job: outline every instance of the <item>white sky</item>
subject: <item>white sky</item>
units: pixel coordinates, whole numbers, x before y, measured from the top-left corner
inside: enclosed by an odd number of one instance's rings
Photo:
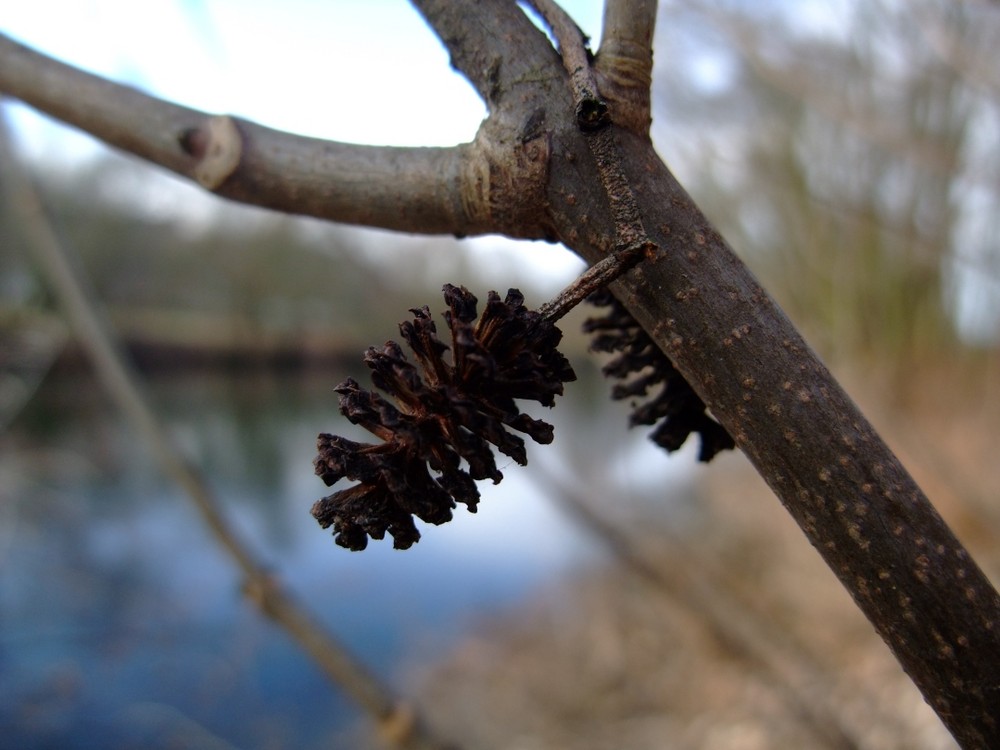
[[[4,0],[0,29],[32,47],[90,71],[140,87],[162,97],[211,112],[235,114],[275,128],[342,141],[399,145],[447,145],[470,140],[484,115],[484,107],[468,83],[450,68],[446,51],[407,0],[141,0]],[[596,40],[600,30],[601,0],[571,0],[563,4]],[[19,125],[29,124],[19,113]],[[32,149],[40,145],[32,134]]]

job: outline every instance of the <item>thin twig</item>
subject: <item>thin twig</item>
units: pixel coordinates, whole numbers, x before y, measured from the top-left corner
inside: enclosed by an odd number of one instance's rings
[[[601,99],[596,80],[590,67],[590,56],[587,49],[587,37],[567,13],[554,0],[529,0],[529,4],[535,9],[549,27],[557,42],[564,66],[570,77],[570,85],[576,109],[577,122],[581,129],[587,131],[601,129],[610,124],[607,104]]]
[[[258,562],[253,552],[228,523],[218,501],[200,472],[182,456],[168,437],[142,389],[138,377],[104,319],[81,271],[75,268],[61,240],[48,221],[41,198],[12,151],[5,121],[0,115],[0,160],[12,194],[12,201],[29,246],[104,387],[147,444],[163,471],[184,490],[219,544],[228,552],[246,578],[245,591],[262,612],[281,626],[308,653],[329,678],[375,719],[385,737],[398,747],[440,749],[449,746],[431,736],[410,705],[399,700],[306,611],[267,567]]]
[[[651,243],[645,242],[621,249],[610,254],[589,268],[554,298],[541,306],[538,311],[542,316],[552,322],[557,321],[594,292],[604,287],[618,278],[648,256],[656,247]]]

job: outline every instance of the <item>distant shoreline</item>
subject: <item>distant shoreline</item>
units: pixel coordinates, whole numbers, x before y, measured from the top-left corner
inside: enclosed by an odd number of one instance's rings
[[[202,370],[288,372],[298,372],[316,369],[341,368],[348,364],[360,361],[363,347],[339,345],[323,346],[313,343],[297,342],[290,344],[261,341],[256,344],[236,343],[221,346],[216,342],[211,345],[150,340],[126,339],[121,342],[134,365],[142,372],[168,372]],[[58,372],[76,371],[90,367],[88,356],[76,342],[70,340],[56,359],[53,369]]]

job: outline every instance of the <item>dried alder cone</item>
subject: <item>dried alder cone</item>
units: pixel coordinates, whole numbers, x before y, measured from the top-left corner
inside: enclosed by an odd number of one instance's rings
[[[553,426],[519,412],[515,399],[528,399],[549,407],[575,375],[566,358],[555,349],[563,335],[551,321],[524,306],[522,294],[513,288],[502,301],[496,292],[490,292],[484,312],[477,322],[477,298],[465,289],[449,285],[443,288],[449,310],[443,314],[451,335],[450,347],[439,339],[428,307],[411,309],[414,319],[400,323],[400,334],[412,351],[417,364],[411,363],[397,343],[389,341],[381,349],[369,348],[364,357],[376,387],[395,400],[395,404],[348,378],[335,389],[340,395],[340,410],[351,422],[362,426],[383,442],[363,445],[328,433],[319,436],[315,471],[329,487],[345,477],[358,483],[317,501],[311,512],[324,528],[333,527],[337,544],[353,550],[365,549],[369,538],[382,539],[388,530],[397,549],[407,549],[420,538],[413,516],[432,524],[447,522],[459,501],[474,513],[480,496],[474,480],[502,480],[490,444],[523,466],[527,461],[524,440],[509,430],[525,433],[540,444],[553,440]]]
[[[720,451],[735,448],[735,442],[725,429],[708,414],[706,405],[638,323],[608,289],[601,289],[588,297],[588,302],[599,307],[611,307],[604,317],[587,319],[584,324],[584,331],[595,334],[591,346],[592,350],[620,354],[603,368],[604,374],[625,381],[615,386],[612,393],[614,400],[646,396],[650,389],[660,385],[659,393],[635,408],[630,418],[631,426],[659,424],[649,436],[654,442],[669,452],[679,449],[693,431],[700,435],[699,461],[708,462]]]

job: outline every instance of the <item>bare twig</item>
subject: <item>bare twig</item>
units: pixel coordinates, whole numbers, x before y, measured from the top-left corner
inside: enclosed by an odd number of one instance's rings
[[[654,255],[656,246],[647,234],[631,187],[622,167],[622,155],[618,148],[607,103],[601,98],[596,77],[587,55],[585,36],[568,15],[554,0],[528,0],[550,27],[558,43],[564,66],[569,76],[569,82],[575,105],[577,124],[584,134],[597,165],[614,219],[616,232],[613,251],[644,245],[649,255]]]
[[[551,30],[557,42],[564,66],[569,76],[570,89],[575,102],[577,122],[581,129],[586,131],[596,130],[607,126],[610,122],[607,105],[601,97],[590,63],[587,47],[587,37],[566,12],[554,0],[528,0],[529,4],[539,13]]]
[[[611,283],[655,251],[655,247],[650,243],[642,243],[619,250],[609,255],[589,268],[554,298],[539,307],[538,312],[547,319],[553,322],[558,320],[593,293]]]
[[[229,553],[245,577],[246,594],[263,613],[280,625],[336,684],[376,721],[385,737],[398,747],[440,749],[447,746],[432,736],[417,717],[413,706],[398,699],[384,686],[296,601],[279,579],[261,563],[228,522],[214,494],[200,472],[185,459],[173,445],[142,390],[138,378],[104,320],[82,274],[73,265],[59,237],[48,222],[41,199],[11,150],[5,124],[0,118],[0,164],[11,188],[13,203],[30,248],[105,389],[144,440],[165,474],[181,487],[197,509],[216,541]]]

